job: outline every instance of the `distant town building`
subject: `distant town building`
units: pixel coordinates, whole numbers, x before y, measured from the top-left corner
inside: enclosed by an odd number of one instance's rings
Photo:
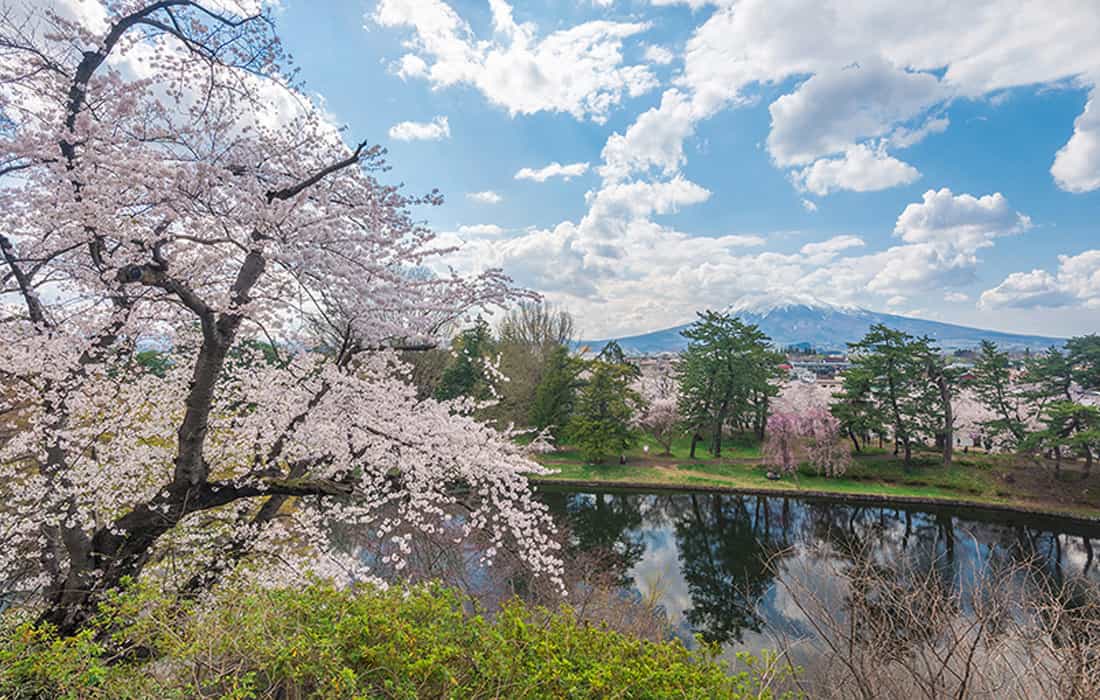
[[[832,379],[852,365],[845,356],[830,356],[818,358],[806,359],[789,359],[793,374],[806,373],[812,374],[817,379]]]

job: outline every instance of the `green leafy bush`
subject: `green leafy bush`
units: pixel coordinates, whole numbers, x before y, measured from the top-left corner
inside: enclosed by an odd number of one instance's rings
[[[0,630],[0,698],[225,698],[427,699],[433,698],[773,698],[761,678],[770,677],[778,665],[770,658],[741,657],[745,670],[733,674],[711,645],[688,651],[679,641],[652,643],[582,623],[567,607],[555,612],[511,602],[492,617],[470,612],[471,601],[441,586],[350,592],[315,584],[302,590],[246,590],[223,594],[211,606],[182,606],[147,593],[132,592],[114,597],[102,610],[93,628],[75,638],[61,639],[46,629],[9,618]]]

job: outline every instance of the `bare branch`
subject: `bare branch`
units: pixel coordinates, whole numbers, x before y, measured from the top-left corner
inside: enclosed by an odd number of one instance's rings
[[[44,310],[31,282],[30,277],[26,274],[18,263],[18,259],[10,240],[0,233],[0,250],[18,284],[22,296],[27,306],[30,319],[37,325],[46,325],[47,321]]]
[[[278,190],[274,190],[267,192],[266,196],[269,203],[278,200],[286,200],[292,198],[306,189],[316,184],[329,175],[344,169],[359,162],[362,153],[366,146],[366,142],[361,142],[349,157],[326,167],[308,178],[294,185]]]

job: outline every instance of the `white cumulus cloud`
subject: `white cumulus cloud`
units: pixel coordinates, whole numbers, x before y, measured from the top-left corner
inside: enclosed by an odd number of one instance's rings
[[[458,233],[465,236],[490,237],[502,235],[506,230],[495,224],[476,224],[474,225],[463,225],[458,227]]]
[[[972,283],[980,261],[979,252],[994,245],[996,239],[1022,233],[1031,227],[1030,218],[1010,208],[1006,199],[999,192],[979,197],[964,193],[956,195],[947,188],[926,191],[920,202],[909,204],[897,218],[893,233],[902,243],[882,250],[855,256],[840,257],[809,273],[803,283],[810,289],[827,290],[833,298],[856,301],[865,300],[868,293],[893,296],[909,296],[960,287]]]
[[[697,119],[689,96],[677,89],[670,89],[663,94],[660,105],[641,114],[624,134],[614,133],[608,138],[602,153],[604,165],[599,168],[600,175],[609,180],[623,180],[636,173],[645,173],[653,169],[660,171],[663,175],[673,175],[685,161],[683,145],[686,138],[693,133]]]
[[[665,47],[657,45],[647,45],[644,51],[644,56],[649,62],[660,65],[666,65],[672,63],[675,59],[675,54],[669,49]]]
[[[657,80],[646,65],[625,65],[622,54],[623,41],[649,30],[648,23],[595,20],[542,35],[535,23],[515,21],[512,6],[504,0],[489,0],[494,34],[492,39],[477,38],[468,22],[443,0],[380,0],[370,18],[380,26],[410,28],[414,36],[408,41],[413,58],[404,57],[395,69],[400,76],[425,78],[437,89],[465,84],[475,87],[492,103],[505,108],[512,115],[544,112],[561,112],[603,123],[611,109],[628,97],[641,95],[657,86]]]
[[[704,119],[728,107],[753,104],[760,88],[809,75],[808,79],[774,101],[769,150],[778,165],[805,163],[830,152],[849,152],[853,142],[872,148],[902,148],[948,127],[949,118],[941,113],[954,97],[981,97],[1019,86],[1050,84],[1072,78],[1093,86],[1100,69],[1100,16],[1094,0],[1069,0],[1042,4],[1027,0],[934,1],[930,4],[896,0],[865,2],[854,0],[721,0],[686,44],[683,73],[677,84],[694,102],[693,119]],[[1096,145],[1095,113],[1086,112],[1079,118],[1073,138],[1060,151],[1052,173],[1060,186],[1071,191],[1086,191],[1100,185],[1100,151]],[[910,180],[889,153],[879,160],[893,165],[894,178],[876,179],[876,184],[904,184]]]
[[[875,191],[912,183],[921,176],[915,167],[888,154],[882,149],[874,150],[863,144],[850,147],[841,157],[821,159],[806,167],[791,173],[791,180],[800,189],[822,196],[838,190],[847,190],[861,192]]]
[[[802,165],[823,156],[847,151],[863,140],[887,135],[897,123],[909,120],[945,98],[947,92],[933,74],[907,71],[876,56],[844,67],[815,74],[792,93],[780,97],[769,106],[773,126],[767,140],[769,152],[778,165]]]
[[[589,163],[585,162],[574,163],[566,165],[554,161],[548,165],[538,169],[527,167],[522,168],[513,177],[518,180],[530,180],[538,182],[543,182],[556,176],[566,180],[585,174],[589,168]]]
[[[1003,195],[998,193],[978,197],[968,194],[955,195],[948,187],[925,192],[920,203],[909,204],[897,219],[894,234],[908,243],[936,242],[951,246],[965,252],[972,252],[991,245],[993,238],[1021,233],[1031,227],[1030,218],[1012,209]]]
[[[980,299],[980,306],[987,309],[1004,308],[1050,308],[1074,306],[1100,307],[1100,250],[1088,250],[1074,256],[1058,255],[1059,267],[1054,274],[1042,269],[1034,269],[1029,272],[1010,273],[999,285],[983,292]]]
[[[414,54],[405,54],[392,69],[394,73],[403,79],[427,77],[428,72],[428,65],[422,58]]]
[[[1057,153],[1050,171],[1059,187],[1070,192],[1080,193],[1100,189],[1100,106],[1097,102],[1097,93],[1094,89],[1081,115],[1077,117],[1074,123],[1074,131],[1070,139]]]
[[[444,116],[437,116],[430,122],[403,121],[390,127],[388,134],[391,139],[403,141],[426,140],[432,141],[450,138],[451,134],[448,118]]]
[[[486,190],[477,192],[467,193],[466,197],[472,201],[484,204],[497,204],[503,201],[503,196],[492,190]]]
[[[822,264],[834,258],[842,251],[865,246],[865,241],[860,237],[852,235],[840,235],[821,242],[809,243],[802,246],[799,252],[814,264]]]

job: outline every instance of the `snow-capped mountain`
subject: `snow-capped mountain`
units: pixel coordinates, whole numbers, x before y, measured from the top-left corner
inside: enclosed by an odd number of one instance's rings
[[[806,343],[823,350],[845,350],[848,342],[855,342],[865,335],[871,325],[878,323],[918,336],[926,335],[934,338],[943,350],[976,348],[982,340],[991,340],[1006,350],[1039,350],[1063,344],[1064,339],[1051,337],[1006,333],[873,311],[860,307],[832,304],[808,295],[793,294],[745,297],[728,306],[725,311],[740,318],[744,322],[758,325],[772,340],[777,347]],[[680,333],[688,324],[677,327],[616,339],[628,354],[651,354],[682,351],[687,342]],[[598,350],[607,340],[583,343]]]
[[[774,312],[785,312],[802,307],[832,313],[858,313],[868,311],[860,307],[835,304],[820,299],[812,295],[806,294],[790,293],[783,295],[771,294],[747,295],[727,307],[726,312],[738,316],[750,316],[765,317]]]

